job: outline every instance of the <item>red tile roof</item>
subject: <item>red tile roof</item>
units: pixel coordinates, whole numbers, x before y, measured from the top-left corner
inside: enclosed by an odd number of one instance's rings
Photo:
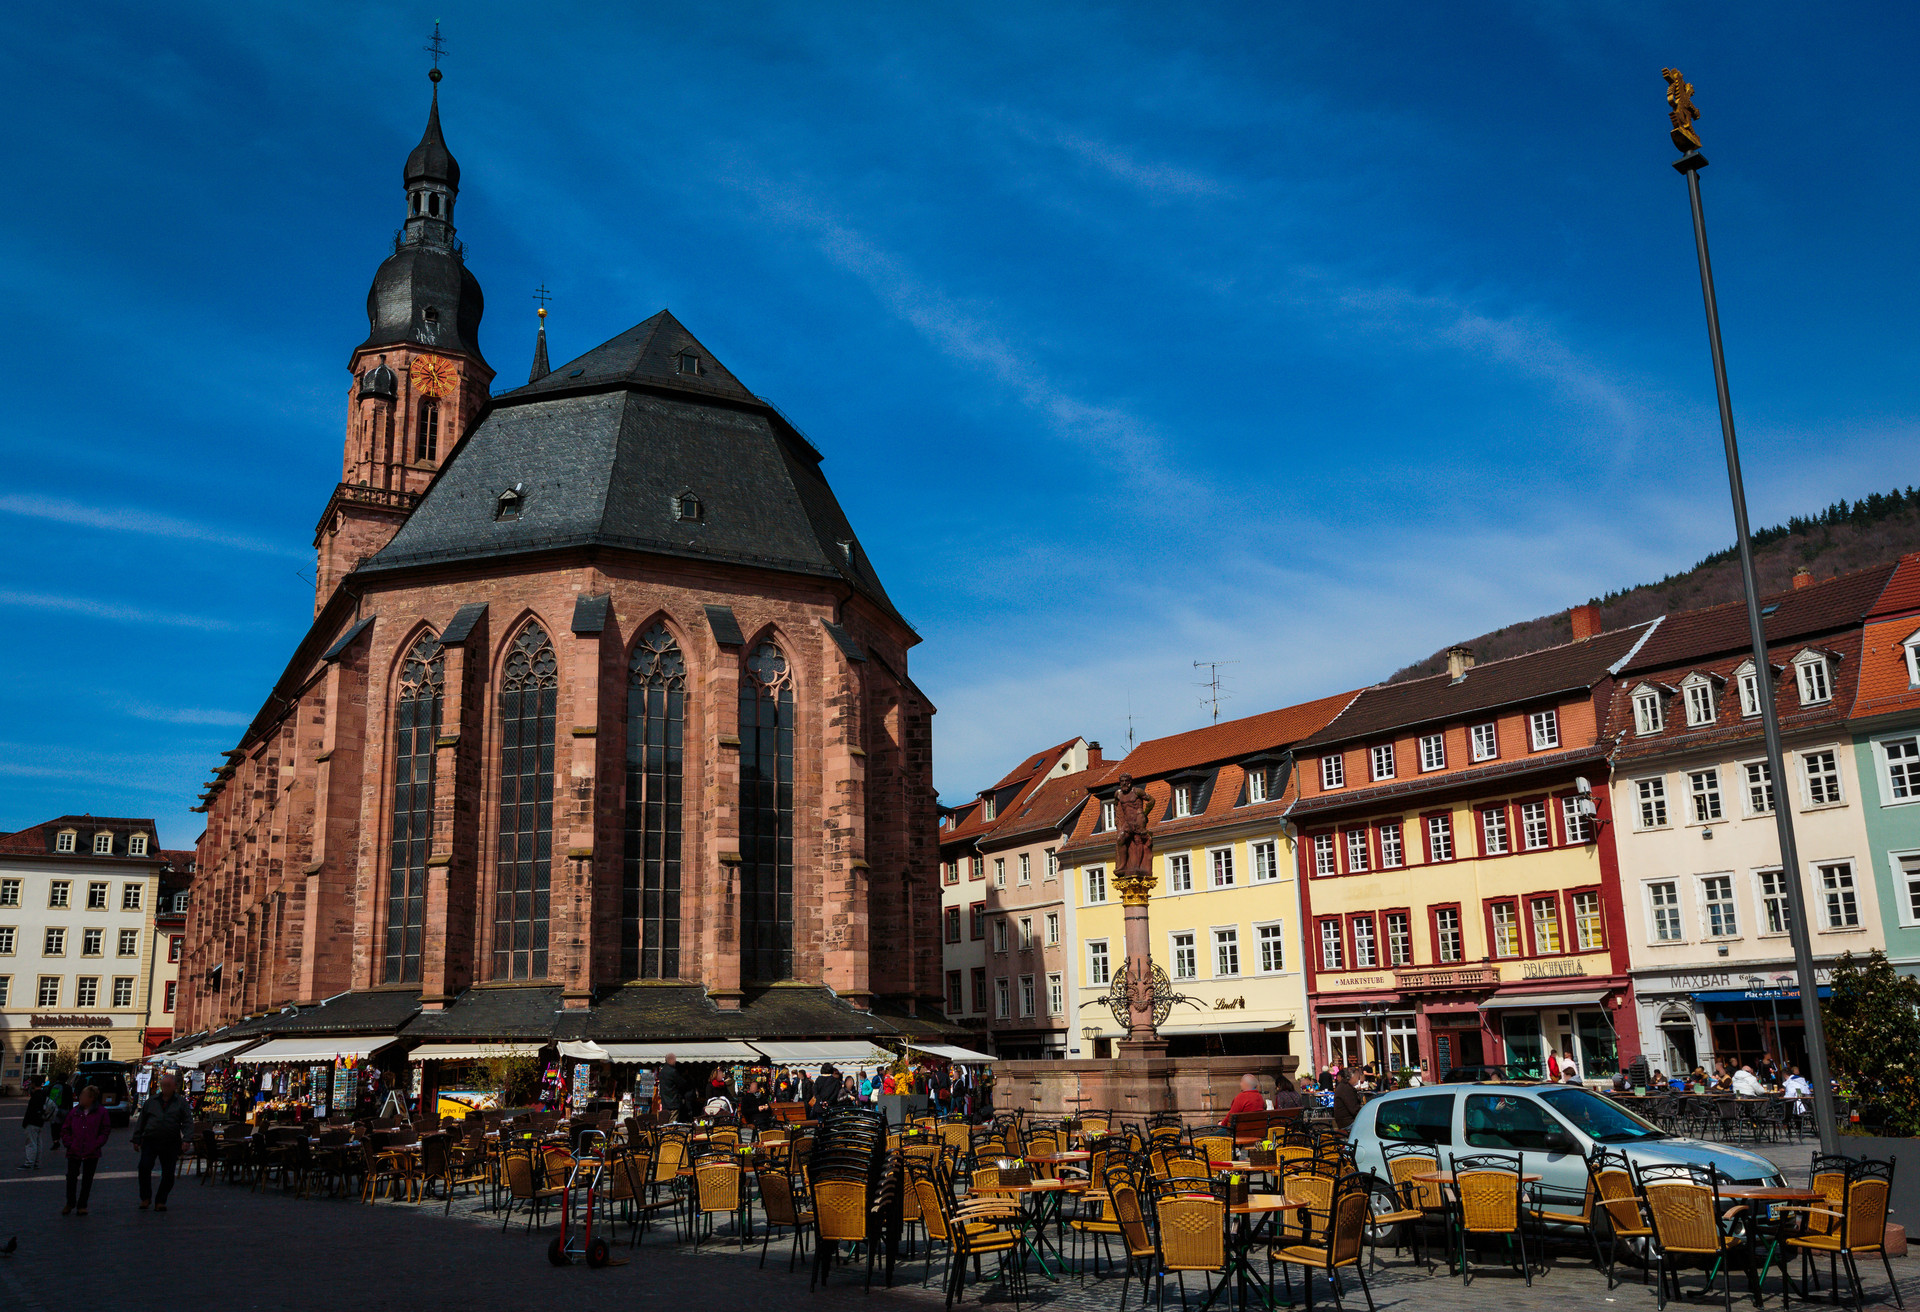
[[[1810,585],[1763,596],[1764,630],[1769,646],[1859,625],[1881,596],[1897,566],[1891,562]],[[1621,672],[1623,682],[1638,673],[1689,663],[1703,662],[1720,655],[1751,651],[1750,625],[1744,601],[1669,615]]]
[[[972,842],[992,832],[1011,814],[1015,814],[1029,796],[1040,787],[1065,753],[1081,740],[1074,738],[1029,756],[986,792],[990,796],[1011,788],[1019,790],[998,807],[994,821],[985,819],[984,796],[950,809],[954,824],[938,831],[938,842],[943,845],[960,842]],[[1096,764],[1086,772],[1074,777],[1084,780],[1100,772]]]
[[[1894,573],[1869,613],[1868,619],[1879,619],[1920,610],[1920,553],[1907,553],[1898,560]]]
[[[1142,743],[1104,773],[1101,783],[1116,781],[1124,773],[1142,780],[1180,770],[1232,760],[1282,748],[1320,731],[1355,698],[1355,692],[1343,693]]]
[[[1086,798],[1088,784],[1103,773],[1097,767],[1086,771],[1050,778],[1003,815],[989,837],[996,848],[1014,845],[1018,840],[1057,829]]]

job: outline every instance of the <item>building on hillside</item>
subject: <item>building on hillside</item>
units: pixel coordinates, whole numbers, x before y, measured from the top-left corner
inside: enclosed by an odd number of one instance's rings
[[[1866,619],[1851,723],[1862,813],[1868,848],[1861,877],[1865,884],[1869,867],[1889,957],[1903,974],[1920,974],[1920,553],[1905,555]]]
[[[196,853],[192,850],[162,850],[164,860],[158,888],[152,900],[152,946],[146,991],[147,1017],[143,1040],[143,1055],[150,1055],[171,1041],[176,1033],[175,1023],[178,1003],[179,971],[184,955],[187,910],[190,900]]]
[[[1071,937],[1071,913],[1054,856],[1085,799],[1085,783],[1105,767],[1099,743],[1078,738],[1032,755],[975,798],[943,813],[940,835],[943,894],[942,917],[947,1015],[992,1040],[1000,1057],[1065,1057],[1069,1050],[1064,963]]]
[[[183,970],[181,1029],[362,1035],[466,1042],[547,1037],[635,1042],[772,1037],[799,1043],[940,1031],[941,982],[930,704],[908,675],[916,634],[898,612],[822,472],[820,451],[665,310],[550,372],[543,325],[529,383],[496,396],[480,346],[481,294],[453,228],[461,173],[443,139],[436,91],[425,134],[405,163],[405,224],[368,295],[369,336],[351,352],[343,465],[315,532],[319,569],[313,624],[209,787]]]
[[[1612,796],[1639,1021],[1651,1064],[1668,1072],[1713,1062],[1757,1062],[1765,1051],[1798,1063],[1806,1060],[1774,806],[1784,797],[1793,810],[1818,978],[1839,954],[1884,946],[1879,903],[1873,894],[1863,791],[1847,720],[1860,679],[1862,624],[1895,569],[1889,564],[1815,584],[1803,573],[1796,588],[1761,599],[1788,779],[1779,789],[1767,769],[1747,607],[1735,603],[1667,616],[1618,674],[1609,715],[1615,747]]]
[[[1072,1009],[1089,1057],[1111,1056],[1124,1030],[1106,1003],[1111,983],[1122,976],[1126,953],[1122,905],[1108,878],[1114,855],[1112,796],[1125,774],[1150,796],[1156,884],[1148,906],[1151,952],[1185,1002],[1176,1004],[1160,1030],[1171,1057],[1298,1054],[1295,1037],[1307,1022],[1307,1009],[1299,951],[1299,916],[1285,811],[1294,794],[1292,746],[1324,728],[1355,695],[1345,693],[1142,743],[1092,785],[1096,804],[1086,806],[1060,859],[1072,872],[1072,898],[1077,902]]]
[[[1639,1050],[1628,994],[1627,945],[1605,788],[1608,748],[1600,730],[1616,667],[1652,629],[1650,624],[1599,634],[1597,606],[1576,608],[1573,643],[1476,666],[1466,648],[1453,649],[1446,674],[1365,689],[1328,727],[1297,746],[1299,797],[1287,813],[1296,830],[1308,990],[1313,1000],[1313,1059],[1318,1065],[1385,1061],[1390,1067],[1425,1062],[1431,1079],[1458,1065],[1503,1064],[1519,1071],[1541,1072],[1548,1048],[1574,1051],[1585,1078],[1606,1077]]]
[[[71,1049],[79,1060],[137,1060],[143,1053],[143,1026],[149,1009],[145,990],[152,947],[151,919],[164,860],[152,819],[69,815],[0,837],[0,1087],[19,1089],[25,1076],[45,1073],[59,1048]]]

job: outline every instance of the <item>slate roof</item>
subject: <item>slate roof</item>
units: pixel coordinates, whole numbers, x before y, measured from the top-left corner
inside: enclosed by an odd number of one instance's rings
[[[1874,605],[1897,568],[1896,562],[1846,574],[1799,589],[1791,589],[1762,597],[1763,626],[1769,645],[1805,638],[1859,624]],[[1750,653],[1751,641],[1745,602],[1736,602],[1670,615],[1620,673],[1623,682],[1639,672],[1693,662],[1703,662],[1724,654]]]
[[[295,1014],[264,1017],[267,1032],[277,1035],[395,1034],[420,1008],[420,993],[416,990],[366,990],[348,993],[301,1009]]]
[[[1654,621],[1559,646],[1474,666],[1457,684],[1445,673],[1406,682],[1373,686],[1362,691],[1325,729],[1299,743],[1302,748],[1319,747],[1383,735],[1396,730],[1591,688],[1609,673],[1610,667],[1629,653]]]
[[[0,834],[0,855],[53,855],[57,833],[64,829],[74,829],[78,834],[75,852],[57,854],[64,858],[110,859],[106,854],[97,855],[92,852],[93,836],[102,829],[114,832],[115,849],[110,858],[147,863],[162,861],[166,856],[157,846],[157,834],[154,821],[150,818],[66,815],[9,834]],[[148,837],[149,853],[146,857],[128,857],[128,836],[142,832]]]
[[[821,455],[771,407],[749,392],[665,311],[538,381],[497,398],[479,424],[463,439],[393,540],[360,569],[374,573],[448,561],[480,560],[566,547],[597,545],[726,562],[845,581],[903,624],[820,469]],[[518,486],[524,500],[517,518],[495,519],[499,495]],[[704,371],[698,378],[675,373],[674,356],[680,351],[697,351]],[[699,499],[699,518],[679,518],[678,497],[687,492]]]

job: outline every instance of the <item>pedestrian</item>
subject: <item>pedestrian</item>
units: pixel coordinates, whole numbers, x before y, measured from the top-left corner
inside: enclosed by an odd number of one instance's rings
[[[1334,1094],[1332,1114],[1336,1127],[1343,1132],[1349,1128],[1364,1104],[1358,1086],[1363,1074],[1358,1067],[1349,1067],[1347,1073],[1347,1078],[1341,1081]]]
[[[176,1075],[170,1072],[161,1076],[158,1092],[143,1105],[132,1127],[131,1142],[139,1151],[139,1205],[141,1210],[166,1211],[182,1146],[192,1133],[192,1115],[185,1098],[179,1094]],[[151,1176],[156,1161],[160,1167],[160,1182],[157,1192],[153,1189]]]
[[[109,1114],[101,1104],[99,1089],[90,1083],[81,1090],[75,1107],[64,1119],[60,1133],[60,1141],[67,1154],[66,1185],[66,1202],[61,1215],[75,1213],[86,1217],[91,1189],[100,1156],[110,1136],[111,1126]]]
[[[1578,1068],[1570,1047],[1563,1054],[1560,1060],[1560,1082],[1567,1084],[1577,1084],[1581,1082]]]
[[[44,1078],[38,1075],[27,1076],[28,1097],[23,1116],[24,1143],[20,1170],[38,1170],[44,1129],[48,1116],[49,1093]]]
[[[675,1053],[667,1052],[656,1082],[656,1089],[660,1102],[662,1115],[670,1122],[681,1120],[680,1110],[687,1091]]]

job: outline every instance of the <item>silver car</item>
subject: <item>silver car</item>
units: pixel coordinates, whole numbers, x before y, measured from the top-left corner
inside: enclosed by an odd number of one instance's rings
[[[1452,1159],[1483,1152],[1521,1154],[1524,1174],[1539,1174],[1543,1187],[1578,1199],[1587,1187],[1586,1161],[1597,1149],[1622,1153],[1639,1166],[1672,1163],[1711,1165],[1722,1183],[1781,1184],[1780,1168],[1756,1152],[1708,1141],[1671,1136],[1613,1101],[1576,1085],[1476,1084],[1430,1086],[1388,1092],[1364,1104],[1349,1130],[1358,1169],[1390,1179],[1382,1151],[1384,1144],[1405,1143],[1431,1146],[1442,1169],[1451,1169]]]

